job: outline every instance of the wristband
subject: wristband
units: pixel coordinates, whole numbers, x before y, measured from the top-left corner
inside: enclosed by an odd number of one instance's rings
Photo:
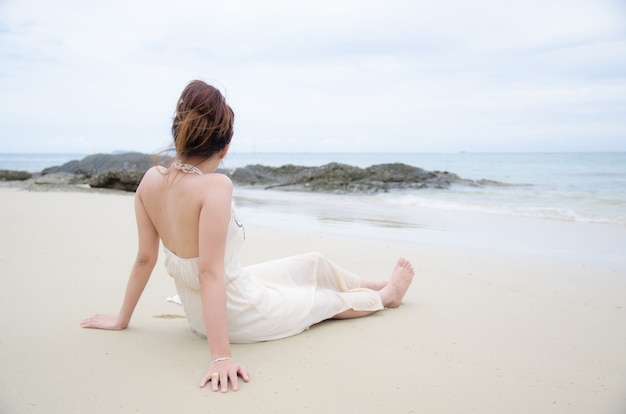
[[[233,358],[231,357],[219,357],[221,358],[217,358],[210,363],[209,366],[213,365],[215,363],[228,360],[233,360]]]

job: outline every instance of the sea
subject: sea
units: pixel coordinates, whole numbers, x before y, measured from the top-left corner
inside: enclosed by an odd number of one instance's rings
[[[293,165],[318,166],[335,162],[361,167],[387,163],[402,163],[433,171],[448,171],[466,179],[498,181],[507,185],[469,186],[457,185],[447,189],[427,189],[371,194],[321,194],[272,191],[248,187],[235,189],[235,201],[238,209],[256,222],[280,223],[284,228],[341,233],[348,232],[390,239],[436,243],[444,234],[455,233],[458,245],[480,245],[482,240],[493,240],[493,232],[498,232],[499,241],[508,239],[498,228],[500,223],[511,231],[510,240],[525,240],[527,247],[573,250],[566,246],[580,250],[588,247],[611,252],[620,257],[626,245],[626,218],[626,152],[492,153],[461,152],[455,153],[252,153],[230,152],[224,161],[224,168],[231,170],[251,164],[272,166]],[[90,154],[6,154],[0,154],[0,169],[25,170],[34,173]],[[587,246],[579,236],[565,237],[569,230],[559,227],[568,223],[603,225],[609,228],[610,237],[600,246]],[[551,227],[555,228],[553,239],[535,235],[530,229]],[[505,220],[518,219],[514,228],[506,227]],[[503,243],[499,242],[494,248],[501,248]]]
[[[501,182],[508,186],[483,186],[479,187],[455,186],[449,189],[428,189],[379,194],[356,198],[391,206],[395,204],[405,207],[424,207],[452,211],[469,211],[489,214],[534,217],[558,220],[620,224],[626,226],[626,153],[386,153],[234,153],[228,155],[223,165],[230,170],[252,164],[279,166],[288,164],[311,166],[319,166],[332,162],[342,163],[362,167],[387,163],[403,163],[428,170],[453,172],[463,178],[476,180],[485,179]],[[32,172],[39,172],[45,168],[62,164],[89,155],[76,153],[30,154],[0,153],[0,169],[22,170]]]

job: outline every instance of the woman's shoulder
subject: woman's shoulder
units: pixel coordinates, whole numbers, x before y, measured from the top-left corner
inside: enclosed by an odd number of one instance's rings
[[[209,174],[204,174],[202,177],[215,183],[219,185],[230,187],[232,188],[233,184],[231,179],[227,175],[220,173],[211,173]]]
[[[223,174],[219,173],[212,173],[206,174],[197,178],[205,182],[205,185],[199,186],[194,190],[211,198],[215,197],[218,194],[222,194],[229,197],[232,197],[233,187],[233,183],[231,179],[227,176]]]
[[[154,176],[161,175],[161,176],[167,174],[168,170],[166,167],[159,165],[155,165],[157,166],[153,166],[146,171],[143,178],[150,178]]]
[[[212,211],[230,211],[232,202],[233,188],[233,184],[229,177],[218,173],[213,173],[195,177],[196,183],[186,188],[190,192],[190,196],[198,202],[201,208],[207,207]]]
[[[153,166],[146,171],[143,176],[139,185],[138,190],[155,184],[156,182],[160,182],[164,177],[167,173],[167,168],[160,166]]]

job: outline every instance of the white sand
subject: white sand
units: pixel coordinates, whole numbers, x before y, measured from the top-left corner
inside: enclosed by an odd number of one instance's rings
[[[243,259],[244,264],[310,250],[322,251],[341,265],[373,278],[385,278],[400,254],[413,261],[418,275],[402,307],[357,320],[326,322],[290,339],[265,343],[233,346],[233,354],[250,369],[251,381],[235,393],[217,394],[197,386],[209,360],[206,342],[188,331],[184,318],[154,318],[158,315],[182,315],[182,307],[165,301],[175,288],[159,264],[127,330],[115,332],[80,329],[79,320],[94,313],[117,312],[137,246],[131,195],[58,192],[49,193],[0,188],[0,413],[244,413],[341,413],[626,413],[626,268],[622,261],[567,258],[547,254],[516,254],[415,242],[376,241],[375,231],[368,240],[298,233],[246,224],[248,240]],[[584,237],[595,228],[570,224],[571,237]]]

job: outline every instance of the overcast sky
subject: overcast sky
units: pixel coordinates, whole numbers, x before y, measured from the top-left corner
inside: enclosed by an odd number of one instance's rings
[[[118,150],[158,151],[170,144],[170,121],[178,95],[191,79],[202,79],[222,89],[236,114],[233,151],[413,152],[484,151],[626,151],[626,6],[624,1],[578,0],[470,1],[466,0],[296,1],[109,0],[105,1],[65,0],[0,0],[0,152],[106,152]]]

